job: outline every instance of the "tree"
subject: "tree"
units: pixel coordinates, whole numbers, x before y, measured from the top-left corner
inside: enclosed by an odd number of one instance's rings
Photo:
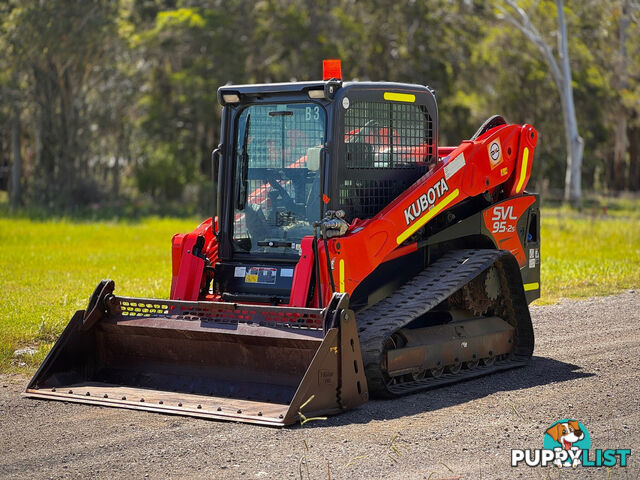
[[[0,48],[5,54],[0,60],[0,69],[4,72],[0,76],[0,97],[5,108],[5,113],[8,119],[10,135],[11,164],[10,177],[8,189],[10,196],[10,206],[12,210],[21,205],[22,195],[22,163],[21,140],[21,113],[20,106],[21,102],[20,73],[20,58],[16,55],[11,43],[7,41],[5,22],[0,22]],[[0,15],[8,15],[13,6],[5,4],[0,7]]]
[[[388,3],[381,0],[260,0],[6,0],[0,3],[0,103],[0,165],[12,167],[9,187],[13,204],[43,204],[58,211],[100,205],[119,208],[124,197],[137,210],[186,212],[206,208],[211,149],[219,142],[220,110],[215,93],[220,85],[318,79],[323,58],[342,58],[344,79],[397,81],[430,85],[438,94],[440,143],[453,145],[470,136],[489,114],[504,114],[511,122],[534,124],[540,133],[533,176],[537,189],[565,187],[566,199],[577,204],[582,187],[640,189],[640,0],[499,0],[498,13],[493,2],[430,0]]]
[[[581,203],[582,192],[581,179],[584,142],[578,131],[578,125],[573,94],[571,66],[569,60],[567,28],[565,18],[563,0],[555,0],[557,18],[558,58],[532,22],[528,13],[513,0],[505,0],[506,6],[498,5],[498,9],[502,17],[519,30],[538,48],[547,63],[558,90],[561,101],[565,130],[565,137],[567,149],[567,159],[564,196],[565,200],[578,207]]]
[[[95,194],[95,186],[90,183],[89,166],[90,143],[87,95],[100,69],[100,63],[105,57],[105,46],[115,28],[116,1],[80,0],[68,0],[64,2],[41,2],[37,0],[12,1],[8,13],[3,19],[3,32],[14,56],[21,74],[27,77],[27,98],[34,111],[32,120],[35,140],[35,168],[38,173],[33,179],[34,198],[38,203],[68,206],[86,201],[88,197]],[[19,112],[14,112],[13,129],[18,133],[13,137],[19,141]]]
[[[242,13],[239,2],[230,2],[225,5],[225,9],[200,7],[159,8],[152,17],[139,18],[133,11],[129,16],[129,27],[133,33],[130,39],[130,48],[140,56],[143,67],[142,77],[136,80],[144,85],[137,101],[137,124],[134,142],[134,154],[138,159],[134,172],[138,189],[153,198],[156,203],[180,200],[191,191],[191,201],[201,208],[209,192],[209,181],[211,152],[219,140],[219,107],[217,99],[217,88],[231,80],[243,82],[244,51],[239,43],[245,22],[229,25],[228,17],[239,18]],[[197,188],[186,189],[189,185]]]
[[[617,192],[628,188],[636,191],[640,186],[640,171],[638,167],[638,122],[637,117],[640,110],[638,99],[638,87],[639,81],[637,73],[638,65],[633,63],[638,61],[638,29],[630,30],[632,20],[638,23],[635,13],[640,10],[638,2],[630,0],[618,0],[609,4],[608,20],[611,33],[609,42],[616,46],[608,51],[608,60],[612,86],[614,93],[611,104],[612,122],[614,126],[614,141],[613,156],[609,171],[610,187]],[[627,156],[629,160],[629,169],[627,169]]]
[[[11,127],[11,145],[13,161],[11,171],[10,202],[11,209],[17,208],[21,202],[22,161],[21,148],[21,134],[20,111],[17,101],[12,104]]]

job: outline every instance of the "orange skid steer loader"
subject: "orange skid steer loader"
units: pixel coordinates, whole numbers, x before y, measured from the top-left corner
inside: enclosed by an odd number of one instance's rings
[[[172,246],[172,279],[170,300],[115,296],[113,280],[99,283],[85,311],[77,311],[26,389],[26,396],[268,425],[286,425],[315,416],[339,413],[368,401],[369,396],[394,397],[526,364],[535,345],[528,304],[540,294],[539,199],[526,190],[538,134],[532,126],[507,124],[501,116],[490,117],[471,138],[452,148],[437,145],[438,115],[434,91],[422,85],[374,82],[343,82],[335,70],[321,81],[220,87],[218,97],[223,108],[220,146],[213,152],[213,216],[190,233],[174,235]]]

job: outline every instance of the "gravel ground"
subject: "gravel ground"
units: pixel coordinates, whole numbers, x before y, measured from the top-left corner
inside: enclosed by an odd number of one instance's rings
[[[279,479],[283,478],[340,479],[458,479],[563,478],[640,479],[640,380],[638,370],[640,351],[640,291],[630,291],[619,295],[531,308],[537,340],[535,353],[530,366],[391,401],[372,401],[357,410],[300,427],[281,429],[169,416],[150,413],[26,399],[19,396],[28,379],[15,376],[0,376],[0,478],[188,478]],[[592,448],[631,448],[628,467],[600,468],[510,467],[510,448],[542,448],[544,430],[561,417],[581,420],[591,434]]]

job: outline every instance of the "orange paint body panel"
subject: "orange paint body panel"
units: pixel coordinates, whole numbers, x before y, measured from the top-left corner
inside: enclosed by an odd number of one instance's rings
[[[515,171],[505,185],[505,191],[508,197],[519,194],[523,192],[529,180],[531,173],[533,155],[538,139],[538,133],[531,125],[523,125],[520,137],[520,143],[518,149],[518,159],[521,160],[517,163]],[[525,156],[525,149],[527,149],[526,156],[528,157],[526,163],[522,161]],[[521,188],[518,190],[518,185]]]
[[[524,250],[517,231],[517,223],[521,216],[534,202],[535,198],[531,196],[517,197],[510,200],[502,202],[484,211],[483,216],[486,228],[490,231],[499,249],[508,250],[515,256],[521,268],[526,265],[526,258]]]
[[[206,275],[204,274],[205,260],[193,254],[193,250],[199,236],[205,237],[202,252],[206,257],[210,265],[214,266],[218,259],[218,248],[217,241],[213,233],[212,219],[210,218],[203,222],[193,231],[187,234],[175,234],[172,240],[172,280],[170,298],[177,300],[198,300],[201,289],[206,282]]]
[[[290,298],[289,306],[302,307],[306,306],[308,296],[311,283],[313,268],[313,237],[303,237],[301,244],[301,254],[300,259],[294,271],[293,282]]]

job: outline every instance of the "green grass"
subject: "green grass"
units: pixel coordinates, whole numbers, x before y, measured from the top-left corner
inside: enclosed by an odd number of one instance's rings
[[[191,231],[199,222],[195,219],[186,220],[146,219],[139,222],[109,222],[81,223],[64,220],[43,222],[24,219],[0,218],[0,371],[28,370],[39,364],[57,336],[68,322],[74,311],[85,308],[90,295],[101,278],[115,279],[117,294],[168,298],[171,278],[170,244],[173,233]],[[36,348],[39,352],[33,356],[13,357],[14,350],[26,346]]]
[[[76,309],[83,309],[96,284],[103,278],[111,278],[116,281],[116,293],[123,295],[168,298],[170,284],[170,240],[174,233],[190,231],[199,223],[199,219],[167,219],[147,218],[137,222],[82,222],[66,220],[42,221],[15,217],[0,219],[0,372],[14,371],[31,372],[41,361]],[[584,297],[610,294],[626,289],[640,287],[640,201],[613,204],[603,216],[602,205],[585,209],[580,213],[564,208],[544,208],[542,216],[542,298],[539,303],[552,303],[563,297]],[[14,357],[15,349],[31,346],[38,351],[34,356]]]
[[[573,298],[612,294],[628,288],[640,288],[640,208],[637,203],[630,208],[609,208],[606,215],[602,215],[602,209],[596,209],[580,213],[564,208],[549,209],[545,207],[542,212],[541,280],[542,296],[538,303],[552,303],[563,297]]]

